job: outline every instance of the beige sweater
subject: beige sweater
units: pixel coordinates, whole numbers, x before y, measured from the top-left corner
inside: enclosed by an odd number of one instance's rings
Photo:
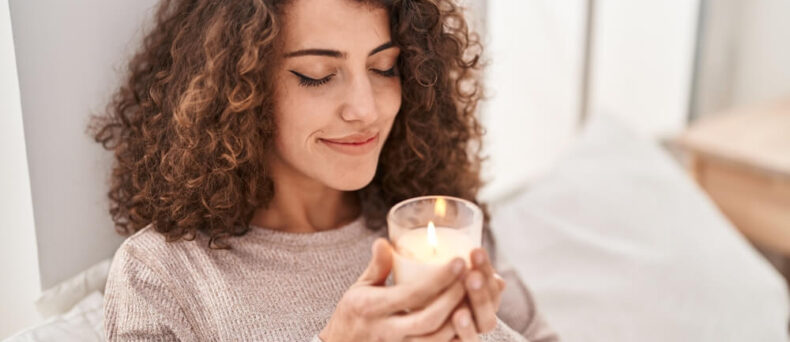
[[[123,243],[114,257],[106,288],[104,308],[106,338],[111,341],[146,340],[219,341],[320,341],[317,335],[328,321],[336,304],[346,290],[364,270],[371,256],[371,246],[376,237],[385,236],[385,229],[374,231],[366,228],[361,218],[338,229],[307,234],[289,233],[254,227],[246,235],[229,240],[233,248],[229,250],[212,250],[207,247],[207,237],[199,233],[194,241],[165,242],[164,237],[148,227],[138,232]],[[497,267],[508,283],[498,315],[500,319],[495,330],[482,336],[482,341],[556,341],[557,337],[536,312],[535,305],[529,293],[512,270],[501,268],[499,263]]]

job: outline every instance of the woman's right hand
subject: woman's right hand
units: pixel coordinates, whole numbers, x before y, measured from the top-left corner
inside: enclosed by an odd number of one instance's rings
[[[325,342],[362,341],[451,341],[456,333],[449,316],[463,304],[466,292],[461,278],[466,266],[462,258],[456,258],[436,272],[413,284],[400,284],[393,286],[385,286],[385,281],[391,270],[393,261],[393,251],[391,245],[384,239],[380,238],[375,241],[372,248],[372,258],[366,270],[341,298],[327,325],[318,336]]]

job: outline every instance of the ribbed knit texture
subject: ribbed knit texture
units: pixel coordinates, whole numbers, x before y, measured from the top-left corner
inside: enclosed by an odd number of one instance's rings
[[[349,286],[353,284],[366,267],[371,257],[371,245],[377,237],[386,235],[386,229],[375,231],[368,229],[361,218],[337,229],[312,233],[290,233],[254,227],[244,236],[231,238],[231,250],[213,250],[208,248],[206,235],[200,234],[192,241],[165,242],[164,237],[148,226],[126,240],[118,250],[113,260],[105,292],[105,330],[108,341],[149,340],[213,341],[320,341],[317,335],[328,321],[337,303]],[[495,330],[482,336],[482,341],[557,341],[556,336],[536,312],[535,305],[526,288],[511,269],[499,260],[497,270],[508,282],[498,314],[500,320]]]

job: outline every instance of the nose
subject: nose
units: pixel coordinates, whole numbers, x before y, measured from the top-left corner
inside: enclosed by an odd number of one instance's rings
[[[359,122],[364,125],[370,124],[376,121],[378,114],[377,115],[375,96],[374,90],[370,80],[367,76],[360,76],[352,78],[349,83],[345,98],[344,104],[341,108],[340,115],[344,121],[353,122]]]

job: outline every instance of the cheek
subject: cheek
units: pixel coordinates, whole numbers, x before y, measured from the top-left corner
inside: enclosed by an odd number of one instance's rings
[[[276,140],[277,148],[282,157],[287,160],[297,160],[304,157],[304,154],[309,152],[312,147],[311,143],[315,138],[314,133],[320,130],[324,125],[325,118],[317,114],[323,112],[319,103],[312,102],[307,98],[296,98],[297,92],[290,91],[275,97],[275,113],[277,129],[277,136]]]
[[[380,114],[386,119],[391,121],[399,111],[402,103],[402,93],[401,84],[399,80],[393,82],[383,89],[377,94]]]

